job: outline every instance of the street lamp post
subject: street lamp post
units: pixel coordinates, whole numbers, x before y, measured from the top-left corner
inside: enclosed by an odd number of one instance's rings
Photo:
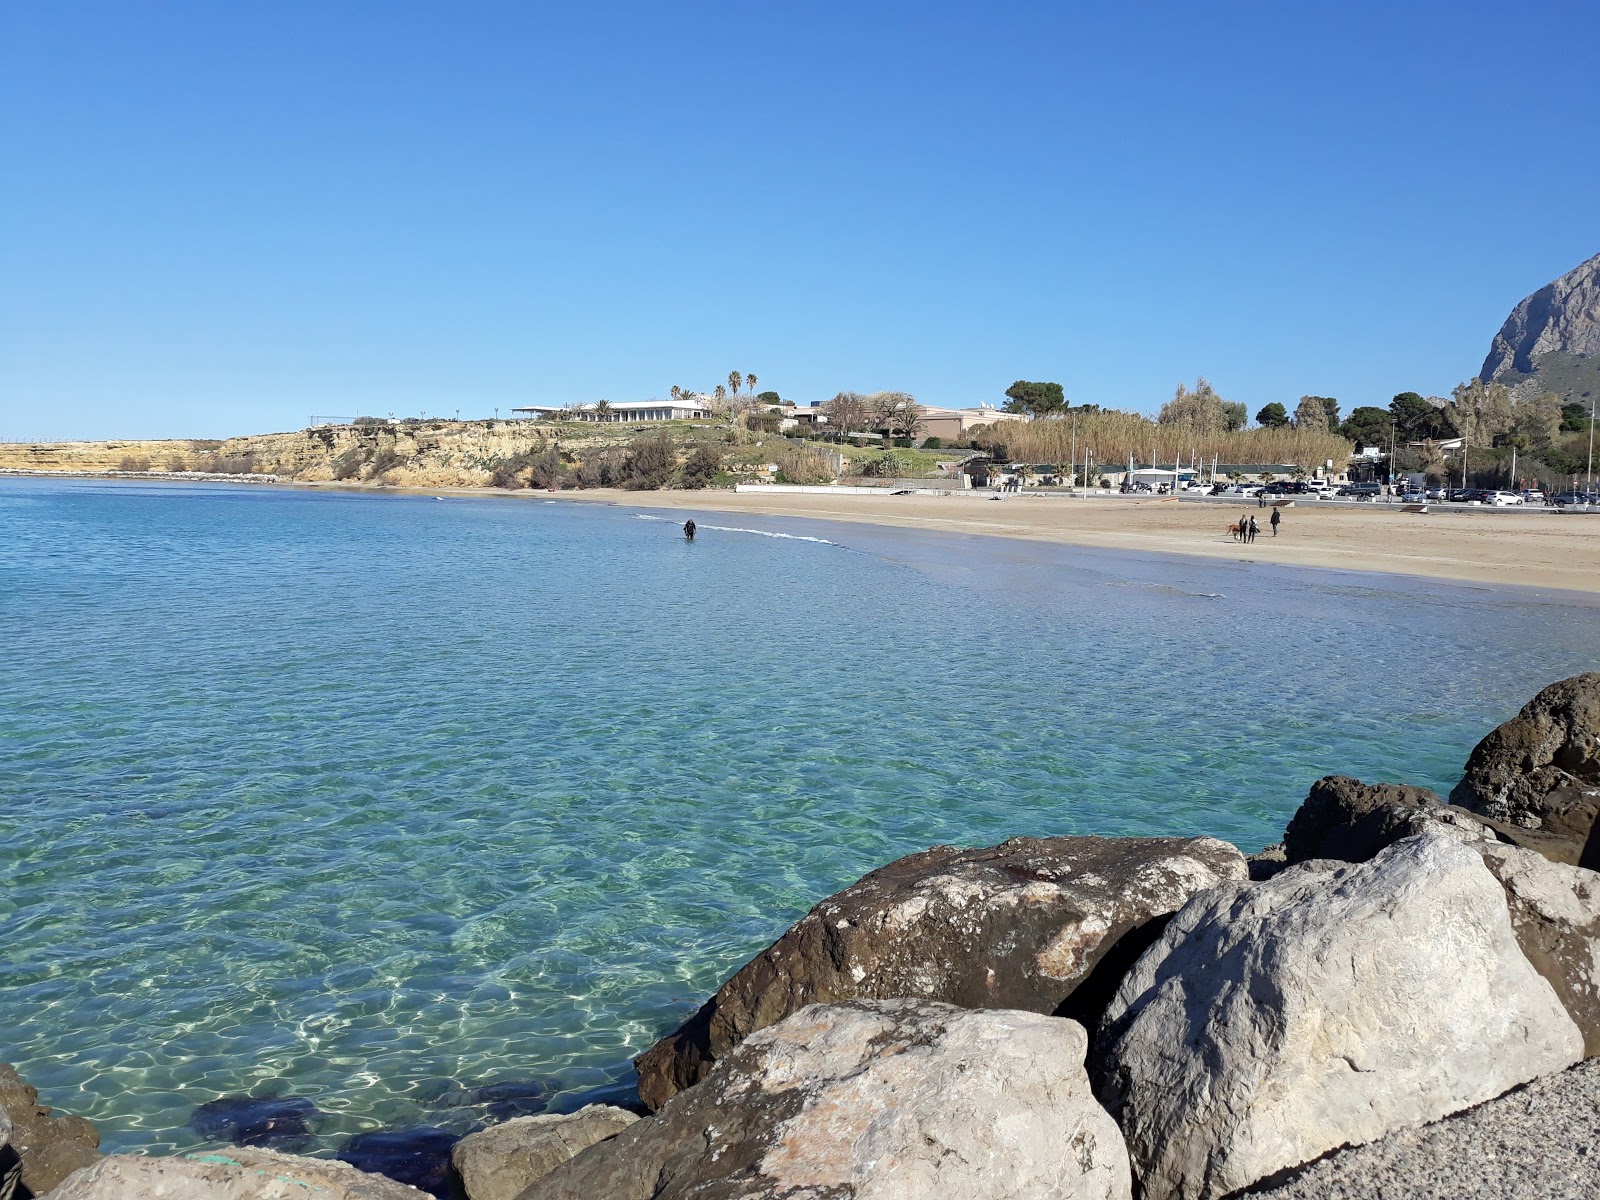
[[[1592,493],[1594,489],[1594,477],[1593,470],[1596,410],[1597,401],[1600,401],[1600,397],[1591,397],[1591,413],[1588,456],[1586,472],[1587,478],[1586,489]]]

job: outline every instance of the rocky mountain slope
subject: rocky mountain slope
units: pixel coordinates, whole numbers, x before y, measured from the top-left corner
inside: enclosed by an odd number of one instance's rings
[[[1600,388],[1600,255],[1596,255],[1518,303],[1496,336],[1479,375],[1484,382],[1500,381],[1520,393],[1555,392],[1565,401],[1581,401]]]

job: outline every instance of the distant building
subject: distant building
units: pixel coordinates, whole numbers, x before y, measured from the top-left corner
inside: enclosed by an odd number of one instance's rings
[[[546,417],[563,412],[571,412],[577,420],[625,423],[706,419],[713,415],[699,398],[685,400],[656,400],[629,402],[609,402],[606,413],[597,412],[597,405],[534,405],[511,408],[512,413],[523,413]]]
[[[966,438],[971,430],[980,426],[1006,421],[1026,421],[1030,419],[1027,414],[1008,412],[988,406],[963,409],[925,406],[918,434],[923,437],[938,437],[942,440],[960,440]]]

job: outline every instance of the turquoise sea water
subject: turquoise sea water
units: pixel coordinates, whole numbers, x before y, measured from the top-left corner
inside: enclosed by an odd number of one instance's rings
[[[0,479],[0,930],[0,1049],[53,1103],[99,1122],[109,1147],[163,1151],[197,1144],[190,1111],[226,1093],[292,1091],[330,1113],[322,1144],[363,1129],[431,1123],[459,1129],[485,1116],[459,1089],[535,1079],[561,1103],[628,1074],[628,1060],[685,1016],[726,974],[820,898],[886,860],[937,842],[985,845],[1012,835],[1212,833],[1251,849],[1273,840],[1312,780],[1330,771],[1449,787],[1474,741],[1551,679],[1600,666],[1600,607],[1584,598],[706,513],[692,547],[667,519],[617,508],[518,500],[324,494],[270,488]]]

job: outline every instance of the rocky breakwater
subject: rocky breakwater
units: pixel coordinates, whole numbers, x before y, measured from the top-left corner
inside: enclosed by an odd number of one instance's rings
[[[1450,803],[1427,789],[1331,776],[1314,785],[1275,849],[1250,859],[1211,839],[1018,839],[984,851],[940,848],[894,862],[825,901],[732,977],[687,1023],[639,1058],[641,1096],[656,1113],[532,1183],[517,1200],[566,1200],[583,1195],[646,1197],[910,1196],[1063,1197],[1124,1194],[1102,1156],[1118,1143],[1082,1113],[1055,1118],[1062,1129],[1095,1129],[1092,1153],[1065,1136],[1039,1144],[1010,1111],[1007,1087],[979,1088],[959,1099],[961,1139],[954,1138],[938,1089],[995,1073],[1029,1089],[1074,1091],[1087,1077],[1098,1105],[1115,1122],[1133,1193],[1150,1200],[1203,1200],[1267,1188],[1342,1147],[1379,1142],[1484,1103],[1600,1051],[1600,875],[1588,867],[1600,790],[1600,674],[1555,683],[1476,748]],[[1001,1037],[947,1038],[949,1006],[1014,1030]],[[1031,1031],[1038,1022],[1083,1031],[1087,1069],[1073,1048]],[[893,1086],[846,1082],[873,1077],[881,1059],[901,1059]],[[1026,1072],[999,1048],[1030,1037]],[[958,1179],[937,1174],[943,1163],[985,1164]],[[854,1047],[842,1061],[822,1053],[835,1037]],[[816,1137],[822,1111],[841,1125]],[[1341,1194],[1377,1196],[1353,1179]],[[937,1043],[937,1054],[903,1057]]]
[[[639,1058],[640,1090],[654,1112],[641,1119],[615,1108],[505,1122],[455,1145],[455,1180],[468,1200],[943,1200],[1210,1200],[1246,1192],[1297,1196],[1333,1177],[1329,1195],[1397,1200],[1455,1194],[1438,1186],[1437,1146],[1467,1144],[1452,1173],[1474,1178],[1473,1140],[1429,1123],[1482,1121],[1471,1111],[1530,1083],[1553,1127],[1583,1137],[1594,1113],[1562,1114],[1562,1096],[1591,1096],[1590,1074],[1564,1070],[1600,1051],[1600,874],[1591,869],[1600,786],[1600,673],[1555,683],[1475,748],[1449,804],[1427,789],[1331,776],[1317,782],[1288,825],[1283,844],[1250,859],[1215,839],[1019,838],[989,849],[936,848],[892,863],[825,901],[733,976],[687,1023]],[[422,1193],[339,1164],[246,1149],[177,1159],[110,1158],[75,1171],[50,1194],[55,1199],[319,1196],[383,1200]],[[1522,1138],[1524,1161],[1496,1167],[1526,1199],[1600,1193],[1570,1170],[1583,1145],[1547,1155]],[[1381,1162],[1382,1178],[1360,1176],[1365,1162]]]

